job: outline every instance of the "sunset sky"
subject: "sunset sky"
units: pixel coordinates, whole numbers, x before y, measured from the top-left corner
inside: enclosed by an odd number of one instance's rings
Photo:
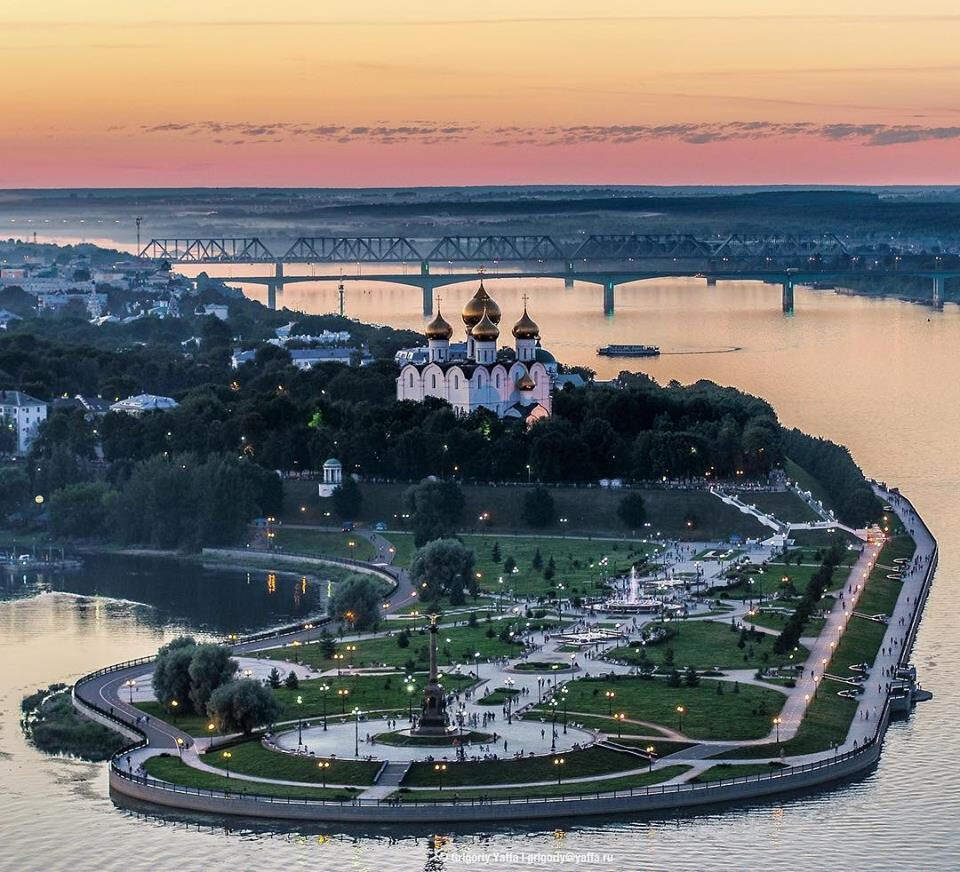
[[[398,185],[560,183],[682,184],[779,183],[960,183],[960,9],[955,0],[873,0],[632,0],[488,0],[484,3],[365,0],[291,0],[274,4],[241,0],[167,0],[159,5],[116,0],[48,0],[33,4],[0,0],[4,36],[0,65],[0,187],[250,185]]]

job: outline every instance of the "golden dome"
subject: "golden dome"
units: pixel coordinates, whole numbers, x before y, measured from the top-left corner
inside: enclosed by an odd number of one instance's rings
[[[476,293],[465,305],[462,312],[462,319],[467,328],[468,332],[479,323],[485,312],[494,324],[498,324],[502,317],[500,308],[487,293],[481,280],[480,285]]]
[[[480,319],[471,330],[471,334],[475,341],[483,342],[486,341],[496,341],[499,336],[499,330],[486,310],[484,310]]]
[[[513,327],[512,332],[513,336],[518,339],[535,339],[539,338],[539,327],[529,316],[525,307],[522,317],[516,323]]]
[[[531,377],[528,372],[525,372],[516,382],[517,387],[522,391],[529,391],[535,389],[536,385],[534,381]]]
[[[425,329],[425,334],[428,340],[449,340],[453,334],[453,328],[442,316],[438,308],[437,316],[429,323]]]

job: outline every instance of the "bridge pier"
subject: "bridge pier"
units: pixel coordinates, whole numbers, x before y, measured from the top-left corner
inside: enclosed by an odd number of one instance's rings
[[[603,286],[603,310],[605,315],[613,315],[615,308],[615,283],[611,280],[606,280]]]
[[[935,309],[942,310],[944,302],[945,278],[942,276],[933,276],[932,299],[932,304]]]
[[[794,314],[794,283],[792,279],[785,279],[782,284],[782,310],[784,314]]]
[[[566,261],[565,266],[564,288],[569,289],[574,288],[574,270],[572,261]]]
[[[424,283],[421,285],[422,293],[422,311],[424,316],[428,317],[433,315],[433,308],[434,288],[432,283]]]
[[[706,283],[708,287],[715,287],[717,284],[717,279],[709,275],[706,279]]]
[[[276,310],[277,304],[277,285],[274,281],[267,284],[267,307],[271,310]]]

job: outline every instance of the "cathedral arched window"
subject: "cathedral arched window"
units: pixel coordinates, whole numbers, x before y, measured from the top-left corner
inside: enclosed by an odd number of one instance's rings
[[[499,373],[497,373],[496,378],[496,387],[499,389],[501,386],[501,377]]]
[[[414,380],[413,375],[411,372],[408,377],[409,381],[408,380],[409,387],[413,387]]]
[[[432,374],[432,389],[436,389],[437,385],[436,380],[436,374]]]
[[[459,378],[455,374],[454,379],[454,389],[457,390],[459,389]]]

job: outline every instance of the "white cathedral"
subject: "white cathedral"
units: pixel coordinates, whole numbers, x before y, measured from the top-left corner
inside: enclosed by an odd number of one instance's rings
[[[501,309],[485,290],[482,281],[476,293],[465,305],[461,316],[466,329],[466,343],[451,344],[453,329],[440,313],[426,327],[427,349],[414,349],[397,355],[401,367],[397,382],[397,399],[421,402],[428,396],[447,400],[457,413],[466,415],[481,407],[489,409],[502,418],[519,418],[530,424],[551,414],[553,377],[556,371],[556,359],[539,346],[539,328],[525,310],[511,330],[515,341],[515,357],[509,353],[498,355],[497,343],[500,333]]]

